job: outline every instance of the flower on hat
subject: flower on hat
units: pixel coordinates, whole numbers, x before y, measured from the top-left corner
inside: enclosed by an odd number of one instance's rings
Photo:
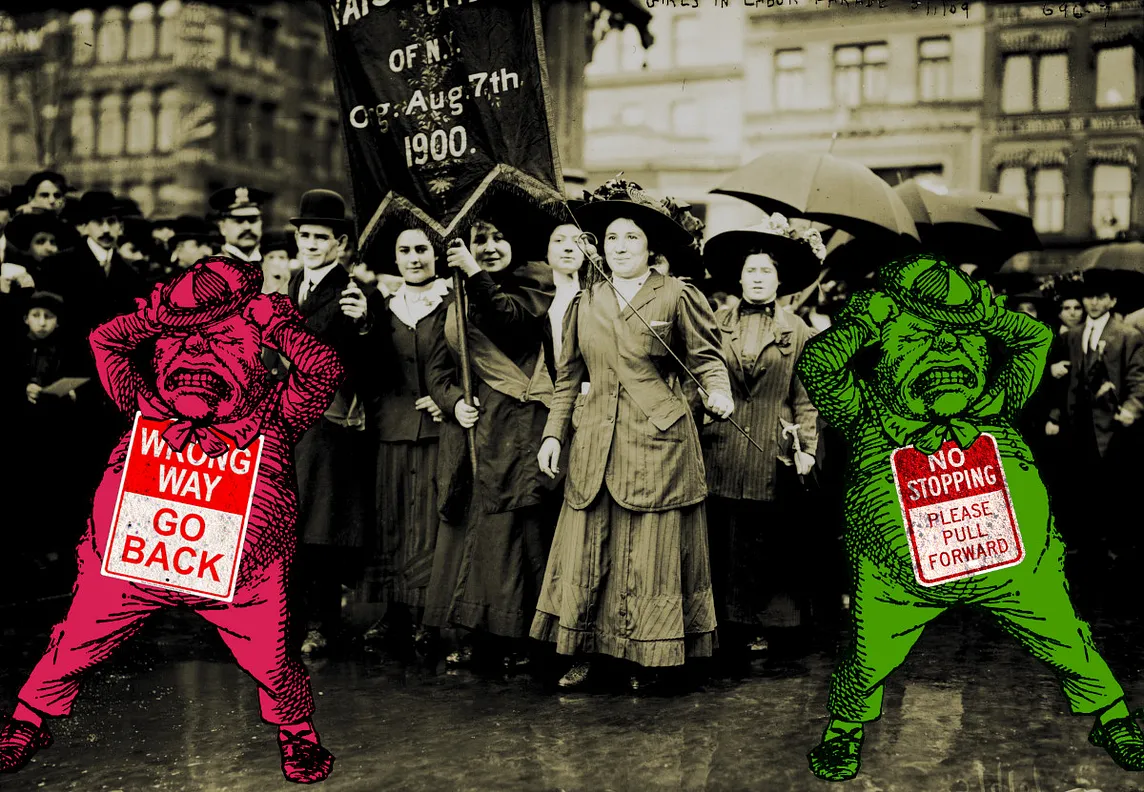
[[[651,197],[639,184],[622,178],[622,173],[606,182],[594,192],[584,192],[584,203],[614,200],[627,200],[656,210],[666,215],[687,231],[692,237],[692,246],[698,253],[705,231],[705,223],[672,198],[667,196],[661,201]]]
[[[817,259],[821,262],[825,259],[826,249],[820,234],[817,230],[809,226],[801,227],[796,227],[781,213],[776,212],[766,216],[757,228],[765,233],[771,233],[779,236],[783,236],[808,245]]]

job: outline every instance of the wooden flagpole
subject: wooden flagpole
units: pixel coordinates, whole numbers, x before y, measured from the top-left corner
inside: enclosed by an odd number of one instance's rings
[[[463,273],[456,268],[453,273],[456,314],[458,330],[462,385],[464,400],[467,405],[473,406],[473,395],[470,357],[467,330],[467,301]],[[475,426],[466,430],[468,440],[469,458],[472,467],[474,486],[476,486],[478,474],[478,463]],[[450,246],[461,244],[457,239]]]

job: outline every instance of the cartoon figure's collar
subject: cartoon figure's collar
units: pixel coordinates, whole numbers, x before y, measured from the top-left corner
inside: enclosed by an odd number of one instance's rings
[[[227,450],[225,439],[231,439],[239,449],[248,447],[259,434],[266,409],[272,400],[267,399],[250,414],[240,419],[207,425],[188,420],[177,420],[163,432],[163,439],[174,451],[179,452],[191,441],[198,442],[207,456],[216,457]],[[149,397],[139,394],[139,408],[145,417],[154,420],[165,420],[175,417],[170,407],[157,396]]]
[[[954,416],[945,421],[928,421],[908,418],[897,414],[878,396],[874,389],[865,383],[860,383],[866,401],[875,412],[885,432],[898,447],[912,445],[924,454],[932,454],[939,450],[946,439],[953,439],[961,449],[969,448],[981,433],[976,424],[983,418],[1000,414],[1003,402],[1003,392],[986,393],[967,412],[966,416]]]

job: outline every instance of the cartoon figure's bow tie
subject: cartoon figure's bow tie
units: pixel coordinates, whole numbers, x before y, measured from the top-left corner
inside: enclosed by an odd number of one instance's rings
[[[919,451],[928,455],[936,453],[941,447],[944,441],[950,437],[955,440],[959,448],[966,449],[970,447],[981,433],[980,429],[972,423],[962,419],[954,418],[945,423],[933,423],[924,425],[908,434],[906,438],[906,444],[912,445]]]
[[[181,452],[188,442],[197,442],[208,457],[216,457],[226,452],[229,447],[224,435],[220,432],[207,426],[196,425],[192,420],[176,421],[164,431],[163,438],[174,451]]]

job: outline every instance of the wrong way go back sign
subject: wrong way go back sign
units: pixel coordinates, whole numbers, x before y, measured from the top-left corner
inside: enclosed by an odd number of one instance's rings
[[[228,449],[219,456],[209,458],[197,443],[188,443],[181,452],[174,452],[161,437],[175,419],[152,420],[137,412],[102,569],[104,575],[227,602],[232,601],[264,442],[261,436],[243,450],[226,437]]]

